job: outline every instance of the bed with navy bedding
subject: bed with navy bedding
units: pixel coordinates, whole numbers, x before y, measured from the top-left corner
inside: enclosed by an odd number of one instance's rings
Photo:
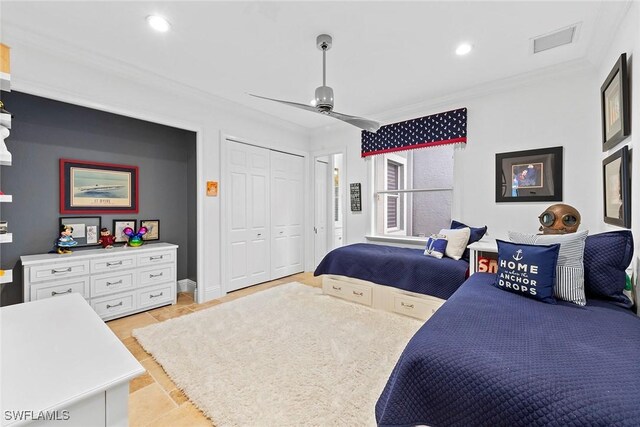
[[[431,426],[509,426],[526,425],[589,426],[640,425],[640,319],[632,311],[609,302],[592,299],[583,307],[561,301],[556,305],[547,304],[501,290],[493,286],[495,274],[478,273],[471,276],[411,339],[393,371],[376,405],[376,418],[380,426],[404,426],[421,424]]]
[[[407,291],[433,296],[443,299],[449,298],[467,278],[469,263],[464,260],[454,260],[446,257],[441,259],[425,256],[422,249],[414,249],[362,243],[345,246],[335,249],[325,256],[315,271],[314,276],[326,274],[350,277],[382,285],[390,286]]]

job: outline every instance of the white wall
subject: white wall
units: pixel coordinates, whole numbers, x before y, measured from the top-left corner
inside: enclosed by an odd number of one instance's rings
[[[307,152],[309,148],[308,132],[303,128],[268,115],[227,102],[121,64],[111,62],[87,52],[79,52],[70,47],[48,45],[44,40],[26,40],[5,30],[2,41],[12,47],[12,87],[16,90],[182,128],[198,131],[202,149],[199,155],[199,165],[203,172],[198,188],[199,194],[204,194],[204,181],[209,180],[221,181],[220,170],[220,148],[221,132],[283,150],[290,149]],[[203,197],[198,233],[201,256],[199,263],[203,273],[198,279],[199,292],[204,292],[207,300],[221,295],[220,197]],[[225,183],[220,181],[220,193],[226,191]]]
[[[631,92],[631,135],[621,143],[604,153],[599,153],[597,165],[601,168],[603,159],[616,152],[626,145],[631,149],[632,167],[632,229],[635,240],[636,267],[640,269],[640,153],[640,117],[638,113],[640,109],[640,61],[635,54],[640,46],[640,5],[635,1],[631,6],[625,18],[619,27],[611,46],[607,50],[607,54],[598,68],[596,82],[598,90],[593,93],[592,102],[599,103],[600,96],[599,87],[608,75],[620,55],[626,52],[629,71]],[[603,217],[602,181],[599,181],[598,193],[599,211],[601,221]],[[606,224],[606,229],[614,230],[620,228]]]
[[[468,107],[468,143],[465,149],[455,151],[453,217],[471,225],[488,225],[490,236],[504,238],[508,230],[536,232],[539,225],[537,217],[551,202],[529,203],[495,203],[495,153],[558,146],[564,146],[564,202],[574,206],[583,214],[582,226],[594,232],[604,229],[599,207],[601,197],[598,189],[601,178],[599,165],[601,149],[598,143],[599,129],[599,103],[593,98],[600,85],[594,86],[595,75],[591,68],[582,66],[548,72],[546,76],[510,81],[506,87],[497,86],[483,94],[461,95],[460,99],[404,113],[400,116],[388,118],[385,123],[396,122],[461,107]],[[324,147],[346,147],[348,153],[347,160],[348,182],[363,182],[363,194],[371,193],[368,182],[366,161],[360,158],[360,133],[356,130],[335,128],[328,130],[320,130],[313,138],[314,143]],[[369,230],[371,200],[367,197],[362,214],[347,213],[347,223],[350,243],[361,241]]]

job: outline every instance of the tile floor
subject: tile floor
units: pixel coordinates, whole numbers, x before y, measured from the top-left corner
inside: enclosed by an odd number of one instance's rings
[[[195,304],[191,294],[179,293],[177,304],[160,308],[107,322],[107,324],[145,368],[148,372],[130,382],[129,409],[129,422],[131,427],[146,426],[169,426],[173,427],[188,426],[211,426],[212,422],[201,413],[175,385],[162,368],[137,342],[131,335],[131,330],[204,309],[233,300],[279,285],[295,281],[312,286],[321,287],[321,280],[313,277],[312,273],[302,273],[232,292],[221,298],[202,304]]]

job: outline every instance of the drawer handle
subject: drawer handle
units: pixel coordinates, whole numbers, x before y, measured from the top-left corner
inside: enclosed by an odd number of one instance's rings
[[[70,272],[72,271],[72,267],[67,267],[69,268],[59,270],[55,269],[53,269],[51,270],[51,274],[58,274]]]
[[[414,304],[407,304],[403,302],[401,302],[401,306],[411,309],[415,308],[414,307]]]
[[[159,297],[163,295],[163,292],[160,292],[160,293],[156,295],[151,294],[150,293],[149,298],[154,298]]]
[[[123,280],[121,279],[115,282],[106,282],[106,286],[116,285],[118,284],[122,284],[123,282]]]
[[[67,291],[61,292],[52,291],[51,294],[51,296],[61,295],[66,294],[68,294],[72,292],[72,288],[69,288]]]
[[[363,292],[360,292],[352,291],[354,295],[359,296],[363,296]]]
[[[163,259],[163,255],[160,255],[156,256],[152,256],[148,259],[150,259],[150,261],[159,260]]]
[[[107,267],[116,266],[120,266],[124,263],[123,262],[121,259],[120,261],[114,262],[107,262],[106,265]]]
[[[341,291],[342,288],[341,287],[337,287],[334,285],[332,285],[332,287],[334,290]]]
[[[120,301],[118,304],[112,305],[107,304],[106,307],[108,309],[114,308],[120,306],[124,305],[123,304],[123,301]]]
[[[149,277],[151,279],[163,276],[163,272],[156,274],[150,274]]]

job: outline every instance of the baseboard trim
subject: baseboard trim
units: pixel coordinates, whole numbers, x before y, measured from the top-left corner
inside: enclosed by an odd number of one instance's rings
[[[182,279],[177,282],[177,288],[178,292],[188,292],[193,293],[197,287],[197,283],[194,281],[190,279]]]
[[[216,286],[218,287],[209,288],[204,290],[204,298],[203,302],[206,302],[220,297],[224,295],[220,286]]]

